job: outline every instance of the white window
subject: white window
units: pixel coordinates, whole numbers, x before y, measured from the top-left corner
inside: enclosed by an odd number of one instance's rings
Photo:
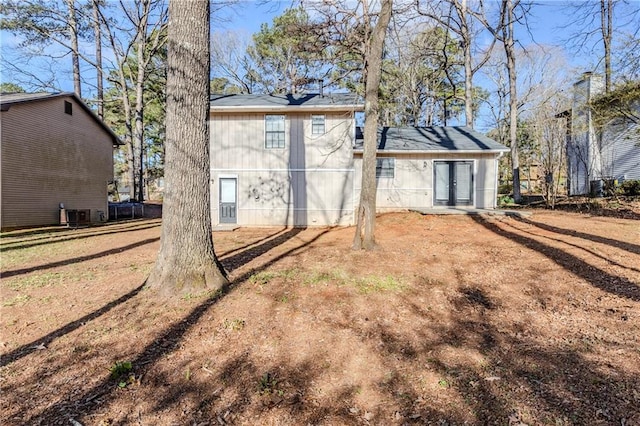
[[[285,115],[265,115],[265,148],[285,148]]]
[[[376,178],[394,178],[395,166],[395,158],[391,157],[386,157],[382,158],[377,158],[376,167]]]
[[[320,135],[325,133],[325,115],[313,115],[311,116],[312,126],[312,134],[316,135]]]

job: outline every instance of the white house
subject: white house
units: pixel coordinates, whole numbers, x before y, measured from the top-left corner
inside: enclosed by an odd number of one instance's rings
[[[567,169],[569,181],[569,195],[582,195],[591,193],[593,183],[597,185],[603,180],[610,179],[624,180],[633,179],[640,179],[640,126],[636,123],[618,121],[609,123],[601,132],[596,129],[589,104],[594,97],[604,92],[604,82],[602,76],[588,72],[583,75],[582,79],[575,83],[571,110],[560,115],[568,117],[567,154]]]
[[[302,95],[215,95],[211,97],[210,120],[211,142],[211,212],[214,225],[230,223],[246,226],[286,225],[290,226],[349,225],[354,223],[354,212],[359,200],[362,154],[361,135],[355,124],[355,114],[365,108],[354,94]],[[430,208],[436,206],[458,206],[466,208],[495,208],[497,193],[497,159],[507,148],[473,130],[462,127],[428,128],[383,128],[379,134],[377,178],[379,211]]]

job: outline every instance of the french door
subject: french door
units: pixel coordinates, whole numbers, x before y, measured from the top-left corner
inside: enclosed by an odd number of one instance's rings
[[[466,206],[473,205],[473,161],[434,161],[434,205],[458,206],[459,205]]]

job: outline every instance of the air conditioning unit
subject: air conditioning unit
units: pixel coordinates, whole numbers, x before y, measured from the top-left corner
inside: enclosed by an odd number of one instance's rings
[[[67,218],[68,226],[73,227],[83,226],[87,226],[91,223],[90,209],[72,209],[67,211]]]

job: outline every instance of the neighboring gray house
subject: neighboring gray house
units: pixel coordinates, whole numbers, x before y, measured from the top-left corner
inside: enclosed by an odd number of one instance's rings
[[[365,108],[353,94],[305,95],[216,95],[211,97],[210,121],[211,141],[211,209],[213,224],[233,223],[246,226],[275,225],[303,226],[320,225],[349,225],[354,223],[354,212],[359,201],[362,153],[360,135],[355,123],[355,114]],[[497,193],[497,165],[499,156],[509,149],[468,128],[445,127],[441,128],[385,128],[380,131],[377,175],[379,211],[431,208],[435,206],[458,206],[468,208],[495,208]]]
[[[113,178],[113,147],[121,143],[116,135],[73,93],[0,94],[1,177],[0,182],[1,204],[0,225],[1,229],[22,227],[52,225],[60,223],[59,207],[62,202],[67,210],[83,210],[77,214],[84,215],[89,210],[88,220],[94,222],[107,219],[108,210],[107,195],[107,185]]]
[[[596,96],[604,92],[604,82],[602,76],[588,72],[584,74],[581,80],[574,84],[573,98],[571,110],[559,115],[568,118],[567,147],[567,169],[569,184],[569,195],[585,195],[591,192],[592,184],[597,184],[605,179],[615,179],[619,180],[640,179],[640,126],[636,123],[613,122],[606,126],[600,135],[595,127],[588,104]]]

